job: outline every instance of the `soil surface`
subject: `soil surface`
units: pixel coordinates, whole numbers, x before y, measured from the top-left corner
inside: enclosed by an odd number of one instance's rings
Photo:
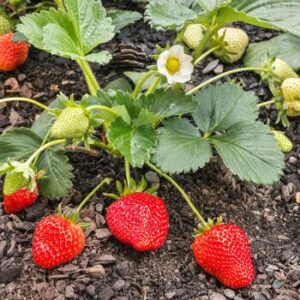
[[[170,229],[165,247],[156,252],[138,253],[116,241],[108,231],[105,220],[105,211],[111,201],[106,199],[99,193],[82,211],[82,218],[92,224],[86,232],[87,242],[84,252],[77,258],[69,263],[51,271],[40,270],[33,263],[31,253],[31,242],[35,225],[43,216],[55,212],[58,202],[48,202],[41,198],[36,204],[17,215],[5,215],[2,208],[2,195],[0,195],[0,299],[6,300],[29,299],[51,299],[150,300],[170,299],[193,300],[255,299],[300,300],[300,294],[300,208],[300,121],[293,119],[287,133],[294,143],[294,150],[286,156],[286,167],[281,181],[273,186],[264,187],[241,181],[232,175],[216,157],[205,167],[194,174],[175,176],[206,217],[214,218],[221,215],[226,223],[235,223],[244,228],[250,240],[256,269],[256,278],[251,287],[234,291],[223,287],[213,278],[205,273],[197,266],[191,251],[192,233],[196,220],[180,195],[169,184],[162,180],[159,194],[165,201],[170,214]],[[0,98],[14,95],[30,97],[49,104],[59,92],[80,97],[87,91],[80,69],[73,62],[32,49],[26,64],[12,73],[0,74]],[[126,70],[142,70],[150,60],[149,54],[153,53],[156,43],[163,45],[174,37],[173,33],[156,33],[141,21],[122,31],[108,46],[115,54],[113,62],[105,67],[93,66],[99,81],[103,86]],[[120,180],[124,178],[122,160],[113,159],[103,151],[98,159],[81,153],[68,153],[69,158],[74,168],[74,188],[70,199],[64,199],[64,204],[75,205],[104,177],[112,177]],[[30,126],[40,111],[27,104],[16,103],[0,106],[0,133],[12,127]],[[237,77],[246,90],[253,90],[261,101],[269,99],[270,94],[267,88],[260,83],[259,77],[251,73],[245,73]],[[226,67],[211,57],[197,68],[192,85],[219,72],[236,66]],[[253,41],[268,39],[277,33],[243,25]],[[260,117],[265,123],[269,119],[274,128],[283,129],[274,124],[277,112],[271,108],[262,110]],[[129,44],[139,54],[129,60],[120,56],[120,49],[127,49]],[[157,176],[146,169],[135,171],[136,177],[144,173],[149,181],[158,181]],[[126,6],[123,0],[121,6]]]

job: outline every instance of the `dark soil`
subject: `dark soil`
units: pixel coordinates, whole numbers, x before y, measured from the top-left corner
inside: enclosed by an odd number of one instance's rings
[[[138,253],[116,241],[107,230],[105,219],[105,209],[111,202],[99,194],[97,198],[93,199],[82,213],[82,218],[91,223],[90,229],[86,231],[87,244],[83,253],[70,263],[52,271],[43,271],[33,264],[31,253],[31,241],[35,224],[42,216],[55,212],[58,202],[47,203],[44,199],[40,199],[37,204],[18,215],[5,215],[0,205],[0,299],[6,300],[29,299],[54,299],[147,300],[179,299],[183,300],[252,299],[256,300],[273,299],[281,300],[300,299],[300,219],[299,215],[300,185],[300,120],[293,120],[286,134],[294,141],[294,150],[286,156],[286,169],[280,182],[273,186],[264,187],[242,182],[230,174],[216,156],[206,167],[194,174],[175,176],[205,216],[213,218],[222,215],[226,223],[236,223],[245,229],[250,240],[257,273],[255,281],[250,288],[234,291],[225,288],[200,269],[194,261],[191,249],[192,233],[196,220],[180,195],[166,182],[162,180],[159,194],[166,202],[170,215],[170,232],[165,246],[157,252],[145,253]],[[33,97],[44,103],[50,103],[59,92],[79,97],[86,92],[86,87],[80,71],[75,63],[32,49],[26,64],[14,72],[0,75],[0,98],[13,95]],[[124,178],[122,161],[101,152],[101,158],[95,158],[79,153],[70,153],[69,158],[74,167],[74,189],[70,199],[64,199],[64,203],[74,205],[88,193],[102,177]],[[141,22],[127,28],[107,46],[118,54],[119,45],[133,44],[137,52],[144,51],[147,56],[152,53],[156,43],[165,44],[167,40],[174,38],[172,33],[157,33]],[[26,104],[19,103],[0,106],[0,132],[16,126],[30,126],[38,114],[38,110]],[[116,54],[114,61],[104,68],[93,66],[100,83],[104,85],[127,69],[141,69],[150,58],[141,59],[142,55],[122,63],[122,58]],[[260,100],[267,100],[270,96],[268,89],[260,84],[258,76],[248,73],[237,77],[247,90],[253,90]],[[246,28],[253,41],[271,38],[275,33],[248,26]],[[216,69],[203,75],[203,68],[212,66],[212,56],[198,68],[193,83],[198,82],[209,76],[213,76]],[[273,124],[277,111],[264,109],[260,117],[265,123],[269,118],[273,126],[282,129]],[[145,169],[137,174],[147,173],[148,180],[157,179],[149,170]],[[220,63],[215,62],[219,69],[223,67]]]

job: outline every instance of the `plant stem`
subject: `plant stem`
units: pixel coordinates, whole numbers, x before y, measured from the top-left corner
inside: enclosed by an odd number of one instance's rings
[[[126,180],[129,187],[130,185],[131,178],[130,171],[130,166],[129,161],[125,158],[124,157],[125,166]]]
[[[200,56],[207,45],[209,41],[214,33],[217,27],[213,26],[213,27],[207,29],[207,30],[199,46],[195,50],[193,54],[194,62],[196,62]]]
[[[146,93],[146,97],[147,96],[156,90],[156,89],[160,82],[162,78],[160,75],[158,76],[154,79],[154,80]]]
[[[193,94],[202,88],[210,84],[211,83],[216,81],[220,79],[229,75],[241,72],[254,71],[267,71],[267,69],[265,69],[257,67],[247,67],[243,68],[240,68],[228,71],[212,78],[200,84],[188,92],[187,91],[186,95],[190,95]]]
[[[56,140],[48,143],[42,146],[33,153],[26,162],[25,164],[29,166],[33,161],[35,158],[35,157],[39,156],[42,152],[48,148],[49,148],[58,144],[61,144],[65,142],[67,140],[63,139],[59,139],[61,140]]]
[[[204,53],[199,57],[198,57],[194,63],[194,65],[198,65],[197,64],[208,56],[215,51],[220,48],[220,46],[216,46],[216,47],[210,49]]]
[[[107,178],[106,178],[100,182],[85,198],[80,204],[80,205],[77,207],[76,212],[78,215],[79,213],[83,207],[97,191],[105,184],[109,184],[111,181],[111,179]]]
[[[113,150],[111,146],[105,144],[92,138],[88,140],[89,145],[92,145],[96,147],[107,151],[112,152],[112,150]]]
[[[20,97],[13,97],[11,98],[7,98],[0,100],[0,104],[2,103],[18,101],[19,102],[25,102],[30,103],[38,107],[50,112],[53,111],[52,109],[44,105],[39,102],[32,99]]]
[[[41,146],[45,145],[47,141],[51,131],[51,128],[50,128],[44,138],[42,142]],[[32,164],[35,165],[39,157],[40,156],[36,156]]]
[[[271,100],[257,104],[258,109],[259,108],[267,106],[275,103],[277,101],[274,99],[272,100]]]
[[[88,62],[82,59],[76,59],[76,61],[82,70],[85,76],[86,82],[88,86],[90,93],[93,96],[95,96],[100,89],[100,87],[94,74],[92,71]]]
[[[88,112],[89,111],[96,110],[101,110],[109,113],[116,117],[120,116],[119,115],[119,114],[110,108],[106,106],[100,105],[94,105],[87,107]]]
[[[137,83],[134,90],[132,94],[133,99],[136,99],[138,96],[144,84],[152,75],[156,73],[156,71],[155,70],[151,70],[149,71],[142,76]]]
[[[166,174],[155,166],[149,162],[146,162],[146,165],[162,177],[163,177],[175,187],[180,193],[187,203],[191,209],[199,219],[205,228],[209,228],[209,226],[203,217],[194,205],[191,199],[190,198],[177,182],[170,176]]]
[[[61,0],[54,0],[55,3],[59,9],[65,10],[65,8],[63,4],[63,1]]]

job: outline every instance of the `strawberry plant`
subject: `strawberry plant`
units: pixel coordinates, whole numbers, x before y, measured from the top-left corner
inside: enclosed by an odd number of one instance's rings
[[[124,27],[140,18],[140,13],[105,9],[99,0],[65,0],[57,1],[57,8],[52,8],[21,17],[14,39],[24,44],[24,40],[39,49],[75,61],[81,69],[89,92],[80,99],[76,99],[71,95],[58,95],[56,100],[48,106],[31,99],[14,97],[0,100],[0,104],[5,102],[22,101],[36,105],[44,111],[31,127],[8,130],[0,136],[0,174],[6,174],[4,189],[5,201],[15,202],[16,209],[6,209],[7,213],[19,211],[35,201],[38,193],[48,199],[67,197],[72,189],[72,168],[66,157],[68,146],[84,148],[88,152],[97,148],[124,159],[126,178],[123,184],[116,182],[120,197],[113,194],[106,195],[118,199],[109,207],[107,213],[107,222],[114,236],[120,241],[139,251],[158,249],[165,243],[168,227],[168,214],[162,199],[152,194],[158,190],[155,185],[148,189],[144,178],[137,184],[131,177],[131,168],[149,168],[171,183],[180,193],[203,225],[193,245],[195,257],[204,270],[215,276],[224,284],[233,288],[240,288],[250,284],[254,273],[249,246],[244,232],[236,226],[204,219],[188,195],[171,175],[196,171],[208,163],[216,152],[232,173],[241,179],[260,184],[272,184],[280,179],[284,165],[282,152],[270,128],[258,120],[259,108],[270,103],[257,104],[257,98],[253,93],[244,91],[239,84],[232,82],[212,84],[222,78],[241,72],[252,71],[257,72],[274,86],[274,91],[278,91],[278,84],[284,79],[281,88],[291,116],[298,110],[299,91],[298,78],[290,79],[285,77],[297,77],[295,72],[277,59],[231,70],[209,79],[186,91],[186,84],[192,77],[195,65],[212,53],[226,63],[235,62],[243,56],[250,39],[244,30],[225,26],[238,21],[271,29],[280,29],[294,32],[299,23],[293,18],[284,21],[293,10],[300,7],[299,2],[289,1],[286,11],[281,10],[281,18],[272,18],[285,1],[272,1],[270,5],[263,0],[249,1],[184,1],[180,0],[148,1],[144,19],[158,30],[177,30],[177,36],[173,44],[168,43],[166,47],[157,46],[157,52],[152,56],[156,61],[143,73],[126,73],[135,83],[134,88],[118,79],[105,87],[101,87],[89,63],[107,64],[113,56],[106,50],[99,50],[98,46],[109,41]],[[76,224],[81,205],[72,216],[57,216],[45,217],[37,226],[33,243],[33,254],[35,262],[43,268],[51,268],[68,261],[80,253],[85,245],[82,230]],[[234,253],[228,253],[228,244],[236,240]],[[55,227],[62,229],[55,236],[49,236],[52,232]],[[65,252],[69,247],[73,249],[73,253]],[[51,243],[57,239],[63,244]],[[219,246],[215,251],[211,244]],[[228,260],[224,269],[222,262]],[[282,151],[287,151],[286,142]],[[71,234],[72,240],[65,240]],[[42,171],[44,176],[37,176]],[[203,254],[201,248],[207,249]],[[214,265],[216,256],[218,263]]]

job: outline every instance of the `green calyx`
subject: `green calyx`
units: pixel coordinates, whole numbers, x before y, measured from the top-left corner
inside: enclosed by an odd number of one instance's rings
[[[90,120],[89,113],[84,107],[74,104],[74,106],[70,106],[61,111],[61,112],[54,124],[51,130],[51,133],[54,138],[61,139],[80,139],[86,135],[90,127]]]
[[[204,225],[200,223],[197,228],[194,229],[194,232],[193,235],[195,239],[198,236],[203,234],[211,229],[213,227],[222,224],[222,218],[220,215],[215,221],[210,218],[208,218],[207,222],[207,226],[204,226]]]
[[[104,195],[111,198],[116,200],[126,195],[138,192],[144,192],[148,194],[156,195],[159,188],[159,184],[155,184],[151,185],[152,186],[148,188],[148,184],[144,177],[142,177],[140,181],[141,182],[136,182],[135,180],[131,178],[129,182],[129,183],[125,180],[123,185],[120,181],[116,181],[116,186],[118,193],[119,194],[108,193],[104,193]]]
[[[299,78],[299,77],[295,71],[283,60],[279,58],[275,57],[268,57],[262,66],[262,68],[267,70],[269,71],[264,71],[260,74],[263,80],[264,81],[268,82],[270,86],[274,86],[277,87],[285,80],[289,78]]]

